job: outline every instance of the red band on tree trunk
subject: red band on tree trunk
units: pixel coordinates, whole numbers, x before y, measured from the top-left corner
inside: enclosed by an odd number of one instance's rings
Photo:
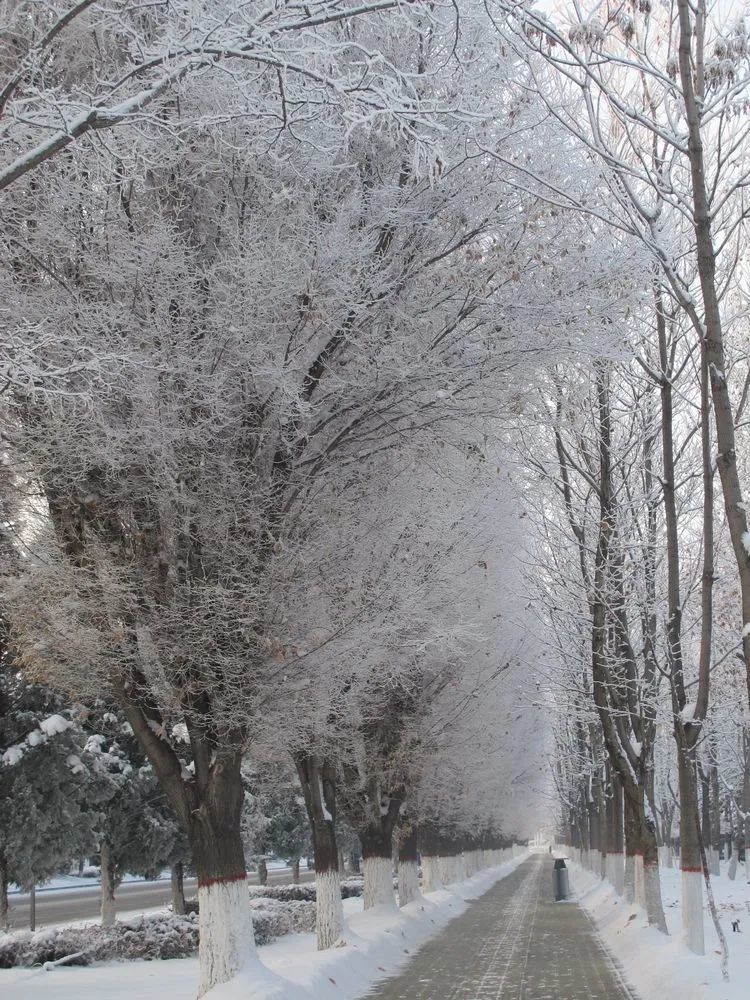
[[[242,873],[220,876],[204,879],[198,879],[198,889],[208,888],[213,885],[222,884],[238,881],[246,881],[246,872],[242,872]]]
[[[703,867],[681,867],[681,871],[686,872],[703,874]]]

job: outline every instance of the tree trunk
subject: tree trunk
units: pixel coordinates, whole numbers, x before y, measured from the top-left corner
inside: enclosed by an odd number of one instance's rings
[[[186,911],[184,891],[184,867],[182,862],[177,862],[171,866],[171,884],[173,913],[180,915],[184,915]]]
[[[685,746],[685,738],[682,734],[678,739],[678,760],[680,815],[680,864],[681,868],[683,933],[686,945],[693,953],[701,955],[705,953],[703,910],[703,877],[698,824],[699,808],[696,770],[692,753]]]
[[[36,930],[36,884],[32,882],[29,895],[29,927],[32,932]]]
[[[721,803],[718,774],[718,765],[713,761],[710,766],[710,842],[711,850],[709,862],[711,876],[720,876],[721,836]]]
[[[643,895],[649,924],[657,927],[664,934],[668,934],[662,899],[658,859],[658,845],[656,829],[652,819],[648,815],[642,803],[640,819],[641,827],[642,861]]]
[[[711,792],[710,765],[700,766],[701,804],[701,832],[704,848],[706,852],[710,870],[711,861],[710,852],[712,847],[711,834]]]
[[[300,858],[295,858],[292,862],[292,882],[296,885],[300,883]]]
[[[7,930],[9,923],[9,911],[8,888],[9,880],[7,863],[4,856],[0,853],[0,930]]]
[[[199,922],[199,998],[217,985],[233,979],[255,954],[255,949],[240,823],[244,799],[244,790],[240,773],[241,756],[237,754],[229,758],[220,769],[215,769],[209,795],[205,796],[200,808],[190,815],[189,835],[193,861],[198,878]]]
[[[612,856],[612,883],[618,895],[623,896],[625,892],[625,873],[623,796],[621,783],[617,774],[613,772],[612,781],[612,843],[610,849]]]
[[[633,814],[632,806],[626,795],[624,801],[625,864],[624,879],[624,894],[627,903],[634,903],[636,899],[636,856],[641,848],[638,842],[638,831]]]
[[[596,788],[598,783],[596,779],[592,779],[587,808],[588,819],[590,834],[589,867],[593,874],[599,877],[601,873],[601,836],[602,828],[601,819],[598,808],[598,798]]]
[[[214,987],[235,977],[255,954],[245,860],[240,828],[244,791],[240,770],[242,755],[239,749],[247,736],[242,729],[228,735],[224,746],[208,737],[205,728],[190,715],[185,716],[195,761],[195,777],[185,781],[180,760],[168,743],[155,734],[153,723],[161,719],[150,704],[135,700],[136,685],[121,680],[114,683],[115,694],[139,742],[149,758],[165,793],[187,833],[198,878],[199,922],[199,998]]]
[[[300,754],[294,757],[312,830],[316,879],[316,922],[317,948],[321,950],[333,947],[342,939],[344,925],[340,882],[339,855],[335,830],[336,800],[334,770],[313,755]]]
[[[600,863],[599,878],[607,879],[610,867],[609,854],[611,835],[611,812],[609,800],[605,796],[604,784],[600,779],[597,783],[597,805],[599,817],[600,857]]]
[[[735,880],[739,861],[739,857],[744,845],[744,837],[745,821],[743,816],[738,814],[736,821],[736,827],[734,831],[732,852],[728,870],[728,876],[730,880]]]
[[[106,839],[101,842],[100,853],[101,877],[101,895],[100,902],[101,922],[103,926],[111,926],[115,924],[116,920],[114,865],[111,855],[110,846]]]
[[[258,862],[257,872],[258,882],[260,886],[266,886],[268,881],[268,870],[266,856],[264,855],[260,855]]]
[[[664,800],[662,809],[663,821],[663,840],[664,844],[663,851],[663,866],[667,868],[673,868],[673,844],[672,831],[674,811],[674,806]]]
[[[393,883],[393,851],[392,834],[390,829],[384,829],[382,823],[373,823],[360,831],[360,839],[362,846],[364,877],[364,910],[379,906],[396,907]]]
[[[440,844],[440,836],[432,823],[425,823],[419,826],[418,835],[418,845],[422,868],[422,889],[423,895],[443,888],[439,862]]]
[[[399,842],[398,887],[398,901],[401,908],[420,896],[419,884],[417,840],[417,830],[415,824],[411,824],[403,830]]]

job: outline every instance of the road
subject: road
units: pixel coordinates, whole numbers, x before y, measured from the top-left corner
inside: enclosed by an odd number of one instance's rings
[[[38,890],[36,894],[36,929],[51,925],[98,918],[99,914],[99,885],[71,889]],[[171,900],[171,887],[168,878],[152,882],[128,882],[121,885],[116,894],[118,913],[138,913],[166,906]],[[10,927],[14,929],[29,928],[29,896],[15,894],[10,896]],[[291,870],[282,868],[269,870],[268,884],[291,884]],[[185,894],[189,897],[196,894],[196,880],[185,878]],[[302,882],[314,881],[314,873],[303,870],[300,877]],[[248,879],[251,884],[258,885],[256,874],[249,874]]]

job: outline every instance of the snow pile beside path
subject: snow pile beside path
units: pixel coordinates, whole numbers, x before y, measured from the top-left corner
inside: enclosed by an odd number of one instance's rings
[[[663,900],[669,933],[668,937],[648,925],[644,911],[615,894],[609,883],[601,880],[576,864],[571,862],[571,892],[593,919],[607,947],[625,971],[626,979],[644,1000],[747,1000],[750,977],[750,914],[748,904],[750,892],[741,867],[734,882],[724,875],[711,879],[722,926],[730,951],[729,967],[730,981],[726,984],[721,978],[719,945],[707,907],[705,911],[706,955],[693,955],[682,942],[680,900],[680,873],[678,869],[661,869],[661,879]],[[738,917],[743,934],[732,933],[731,921]]]

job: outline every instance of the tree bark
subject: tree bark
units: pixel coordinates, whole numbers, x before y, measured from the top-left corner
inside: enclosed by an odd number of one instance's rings
[[[296,885],[300,883],[300,858],[295,858],[292,862],[292,882]]]
[[[631,903],[636,902],[636,857],[641,850],[639,839],[639,831],[633,813],[632,805],[627,795],[624,799],[625,862],[624,891],[626,902]]]
[[[417,831],[415,823],[411,823],[403,827],[399,841],[398,890],[398,901],[401,908],[420,896],[418,869]]]
[[[718,767],[714,760],[710,765],[710,834],[711,854],[709,859],[711,875],[719,877],[720,873],[721,839],[721,802],[718,773]]]
[[[268,872],[267,861],[265,855],[261,855],[259,858],[257,872],[258,882],[260,886],[266,886],[268,881]]]
[[[101,895],[100,902],[101,922],[103,926],[112,926],[116,921],[115,884],[114,873],[114,865],[108,840],[104,839],[101,844],[100,849],[101,881]]]
[[[743,793],[742,804],[744,816],[744,853],[745,875],[747,883],[750,884],[750,732],[746,726],[743,733],[745,755],[744,760]]]
[[[302,788],[313,838],[316,879],[316,922],[317,948],[321,950],[333,947],[341,940],[344,928],[339,865],[339,855],[335,831],[336,799],[335,775],[332,768],[316,756],[301,753],[294,756]]]
[[[613,856],[612,871],[612,880],[616,893],[621,896],[625,894],[625,876],[623,796],[621,783],[617,774],[613,772],[612,779],[612,840],[611,851]]]
[[[422,893],[429,893],[443,888],[439,861],[441,841],[438,831],[433,823],[426,822],[419,825],[418,833],[418,846],[422,864]]]
[[[396,906],[393,886],[393,841],[391,828],[384,828],[381,823],[370,824],[359,832],[362,848],[364,875],[364,910],[377,906]]]
[[[678,741],[678,761],[680,816],[680,860],[682,884],[683,935],[687,947],[696,954],[705,954],[703,910],[703,875],[698,821],[699,809],[696,768],[693,754],[685,745],[685,739],[682,735]]]
[[[241,756],[238,752],[230,758],[214,773],[209,792],[199,808],[190,817],[188,830],[194,864],[198,877],[200,997],[214,987],[235,977],[255,952],[244,852],[240,824],[244,798],[244,790],[240,773]]]
[[[0,852],[0,930],[7,930],[9,923],[9,909],[8,888],[9,882],[7,862],[4,855]]]
[[[177,862],[171,866],[171,884],[173,913],[180,915],[184,915],[186,911],[184,891],[184,867],[182,862]]]
[[[704,848],[707,852],[710,868],[710,852],[712,844],[711,835],[711,792],[710,765],[700,766],[701,810],[701,832]]]

